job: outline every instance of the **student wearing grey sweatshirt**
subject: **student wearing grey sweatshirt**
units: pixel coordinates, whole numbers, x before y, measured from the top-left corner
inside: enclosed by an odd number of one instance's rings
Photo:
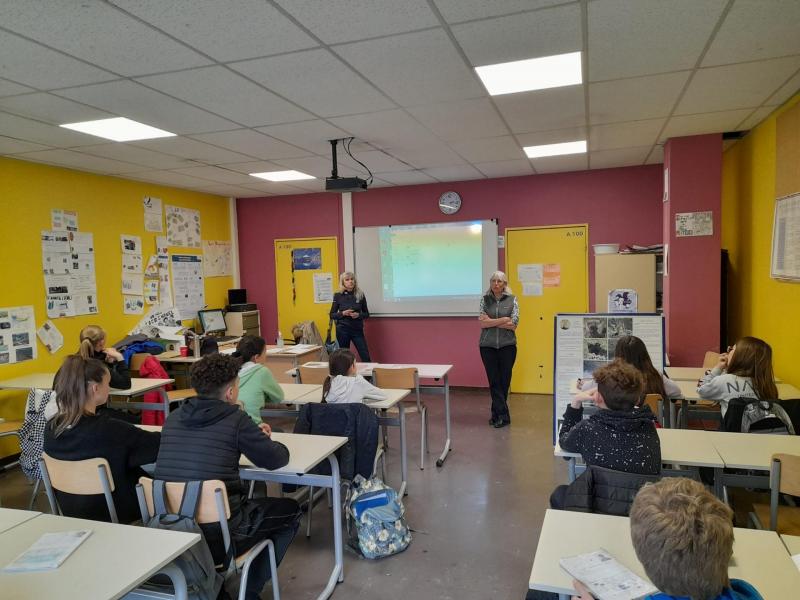
[[[359,403],[368,400],[385,400],[388,396],[384,391],[365,380],[362,376],[357,374],[354,355],[351,351],[344,349],[338,349],[331,354],[329,360],[329,374],[323,386],[323,402],[340,404],[345,403]]]

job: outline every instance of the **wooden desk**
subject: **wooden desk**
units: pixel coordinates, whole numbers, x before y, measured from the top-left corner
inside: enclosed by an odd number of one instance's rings
[[[64,600],[94,598],[119,598],[161,570],[177,556],[200,540],[200,535],[41,514],[0,535],[0,565],[5,566],[30,546],[45,533],[83,529],[90,529],[93,533],[57,570],[23,573],[0,573],[0,589],[5,600],[19,600],[35,598],[57,598]]]
[[[800,455],[800,436],[796,436],[726,432],[707,432],[712,436],[713,444],[724,461],[727,468],[747,469],[769,471],[771,467],[771,458],[773,454],[784,453]]]
[[[690,381],[695,383],[705,375],[707,369],[700,367],[684,367],[672,366],[664,368],[668,376],[668,377],[674,381]],[[776,377],[775,380],[776,383],[781,383],[782,381]]]
[[[284,403],[292,403],[308,395],[318,392],[321,400],[321,394],[322,386],[317,384],[278,383],[284,394]],[[286,410],[282,412],[286,415]]]
[[[10,379],[0,380],[0,389],[17,389],[21,390],[30,389],[36,389],[51,390],[53,385],[54,373],[34,373]]]
[[[794,556],[800,554],[800,536],[785,535],[781,535],[780,537],[788,551],[791,556]]]
[[[20,524],[40,515],[42,513],[35,511],[30,511],[6,508],[0,508],[0,533],[4,532],[17,526]]]
[[[270,369],[277,381],[283,383],[292,383],[294,378],[286,374],[286,370],[296,367],[309,361],[317,361],[321,360],[323,347],[318,345],[309,345],[300,352],[295,346],[283,346],[281,352],[274,352],[281,347],[273,345],[268,345],[265,366]]]
[[[572,578],[558,564],[559,558],[590,552],[603,547],[619,561],[642,578],[647,579],[644,569],[636,557],[630,537],[629,518],[547,509],[545,516],[529,580],[529,588],[561,594],[573,593]],[[752,584],[766,600],[786,600],[788,591],[800,589],[800,575],[776,532],[734,528],[735,537],[733,557],[729,571],[730,577],[745,580]]]

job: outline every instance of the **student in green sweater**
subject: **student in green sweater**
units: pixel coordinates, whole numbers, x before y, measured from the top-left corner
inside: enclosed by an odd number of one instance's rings
[[[283,391],[265,364],[267,347],[264,339],[258,336],[244,335],[239,342],[233,356],[239,358],[242,362],[239,372],[239,401],[245,411],[257,425],[263,421],[259,411],[268,403],[279,403],[283,401],[284,395]]]

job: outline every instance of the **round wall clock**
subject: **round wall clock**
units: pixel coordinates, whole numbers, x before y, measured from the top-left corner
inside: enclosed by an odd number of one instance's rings
[[[438,205],[439,209],[443,214],[450,215],[454,214],[461,208],[462,202],[461,196],[456,191],[448,191],[441,195],[438,200]]]

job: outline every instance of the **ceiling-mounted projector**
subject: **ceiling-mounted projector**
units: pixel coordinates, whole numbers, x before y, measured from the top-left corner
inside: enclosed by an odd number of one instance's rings
[[[342,192],[357,192],[368,190],[368,185],[372,180],[371,171],[369,182],[359,177],[338,177],[337,150],[337,145],[340,140],[329,140],[332,148],[332,168],[331,177],[326,178],[326,191],[341,193]],[[365,165],[353,157],[349,150],[349,144],[353,138],[348,138],[342,141],[346,152],[354,160],[369,170]],[[344,141],[348,142],[345,147]]]

